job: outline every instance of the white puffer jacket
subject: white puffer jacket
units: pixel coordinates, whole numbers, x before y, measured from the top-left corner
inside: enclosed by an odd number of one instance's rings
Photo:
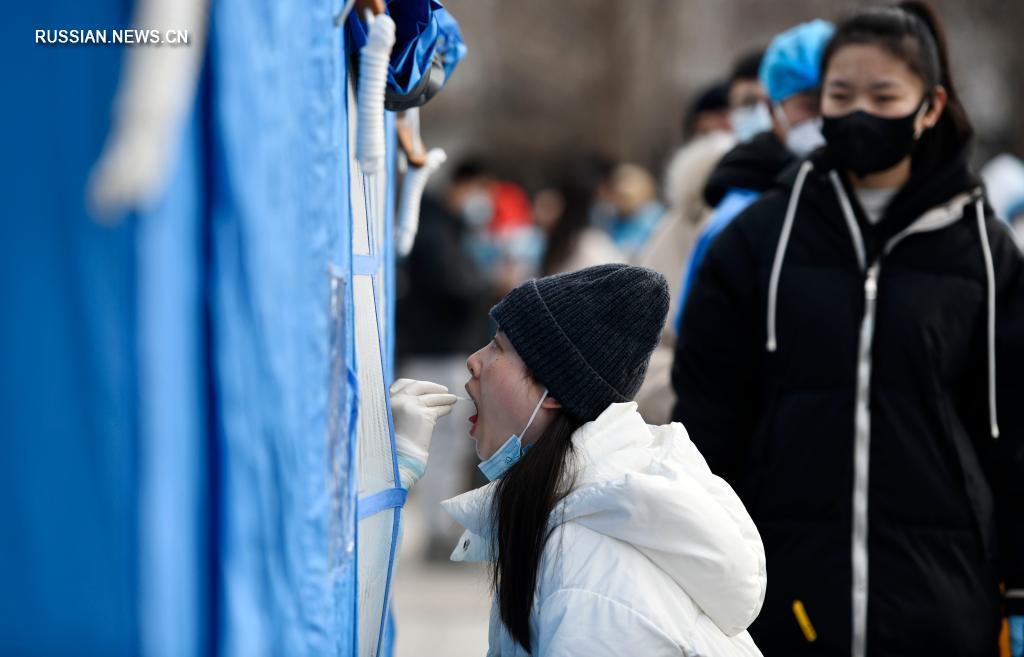
[[[712,474],[680,423],[661,426],[646,425],[632,402],[610,405],[597,419],[581,427],[572,437],[576,451],[576,486],[551,514],[554,531],[542,555],[530,624],[533,655],[540,657],[625,655],[664,656],[744,656],[761,655],[746,630],[761,609],[766,587],[765,553],[759,535],[745,508],[728,484]],[[449,514],[466,529],[451,558],[456,561],[482,561],[491,558],[490,504],[494,483],[442,503]],[[528,654],[506,631],[492,605],[489,656],[514,657]]]

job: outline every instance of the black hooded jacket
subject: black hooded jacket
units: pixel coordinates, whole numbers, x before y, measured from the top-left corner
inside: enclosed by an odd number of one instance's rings
[[[470,354],[489,340],[487,310],[493,299],[493,290],[488,279],[463,246],[466,229],[460,218],[451,212],[438,200],[428,195],[423,198],[418,234],[409,257],[398,265],[397,337],[396,349],[399,360],[412,357],[438,357]]]
[[[769,577],[766,601],[750,633],[766,655],[851,655],[860,641],[866,655],[995,655],[1000,621],[1000,581],[1011,589],[1024,589],[1024,260],[1005,225],[992,217],[978,183],[960,157],[909,180],[876,226],[869,223],[844,177],[821,151],[781,175],[777,186],[739,216],[715,241],[697,275],[682,323],[672,376],[678,402],[675,412],[714,471],[728,480],[744,500],[765,542]],[[812,644],[793,610],[798,600],[817,636]]]
[[[724,156],[716,166],[709,177],[704,189],[704,198],[709,207],[715,208],[731,189],[739,188],[752,191],[763,192],[773,187],[779,174],[795,161],[795,157],[779,140],[773,132],[769,131],[758,134],[749,141],[738,144]]]

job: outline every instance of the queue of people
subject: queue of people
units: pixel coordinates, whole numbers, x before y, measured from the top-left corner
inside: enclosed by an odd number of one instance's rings
[[[669,163],[661,199],[652,175],[636,165],[581,157],[528,202],[480,165],[461,166],[441,199],[428,207],[399,292],[400,373],[442,385],[396,382],[395,425],[402,457],[429,463],[441,485],[431,493],[460,527],[461,537],[437,519],[435,555],[489,563],[494,595],[488,655],[999,655],[1024,656],[1024,318],[1024,259],[1011,225],[1024,214],[1024,165],[1008,154],[976,174],[970,165],[972,126],[953,79],[943,26],[927,4],[914,1],[862,9],[832,22],[817,18],[783,31],[763,50],[741,55],[727,79],[709,84],[685,112],[685,142]],[[455,426],[444,423],[463,388],[474,406]]]

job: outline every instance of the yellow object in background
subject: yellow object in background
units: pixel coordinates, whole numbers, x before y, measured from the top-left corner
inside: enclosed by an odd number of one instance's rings
[[[793,601],[792,608],[795,617],[808,642],[814,642],[817,638],[816,632],[809,618],[802,602],[798,599]]]

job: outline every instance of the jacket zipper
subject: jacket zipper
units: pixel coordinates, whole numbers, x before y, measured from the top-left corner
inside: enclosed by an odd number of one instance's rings
[[[833,170],[828,175],[836,195],[851,238],[860,271],[864,273],[864,307],[859,336],[855,397],[853,499],[851,535],[852,584],[851,589],[852,618],[851,653],[853,657],[865,657],[866,647],[868,593],[868,573],[869,473],[870,457],[872,353],[876,319],[876,307],[881,261],[902,240],[913,234],[940,230],[960,220],[963,215],[963,208],[978,192],[963,193],[944,205],[926,212],[904,230],[890,239],[871,265],[867,265],[865,244],[850,202],[838,173]],[[800,191],[808,171],[808,161],[802,168],[789,203],[769,285],[768,332],[768,352],[775,351],[775,305],[781,261],[793,222]],[[993,420],[993,435],[998,434]]]
[[[868,574],[868,502],[871,422],[870,405],[872,358],[880,261],[875,261],[867,270],[864,283],[864,312],[860,328],[855,407],[853,506],[852,539],[852,600],[853,612],[852,657],[864,657],[866,649]]]
[[[846,221],[861,268],[865,271],[864,288],[864,310],[859,337],[854,430],[854,474],[851,554],[852,568],[852,620],[851,651],[852,657],[866,657],[868,586],[868,534],[869,512],[868,506],[871,416],[870,407],[872,356],[879,277],[882,257],[890,253],[896,245],[912,234],[939,230],[959,220],[962,215],[962,208],[970,197],[959,201],[957,210],[947,211],[943,215],[926,213],[906,229],[889,240],[882,252],[866,270],[864,243],[849,200],[836,171],[831,171],[830,178]]]

